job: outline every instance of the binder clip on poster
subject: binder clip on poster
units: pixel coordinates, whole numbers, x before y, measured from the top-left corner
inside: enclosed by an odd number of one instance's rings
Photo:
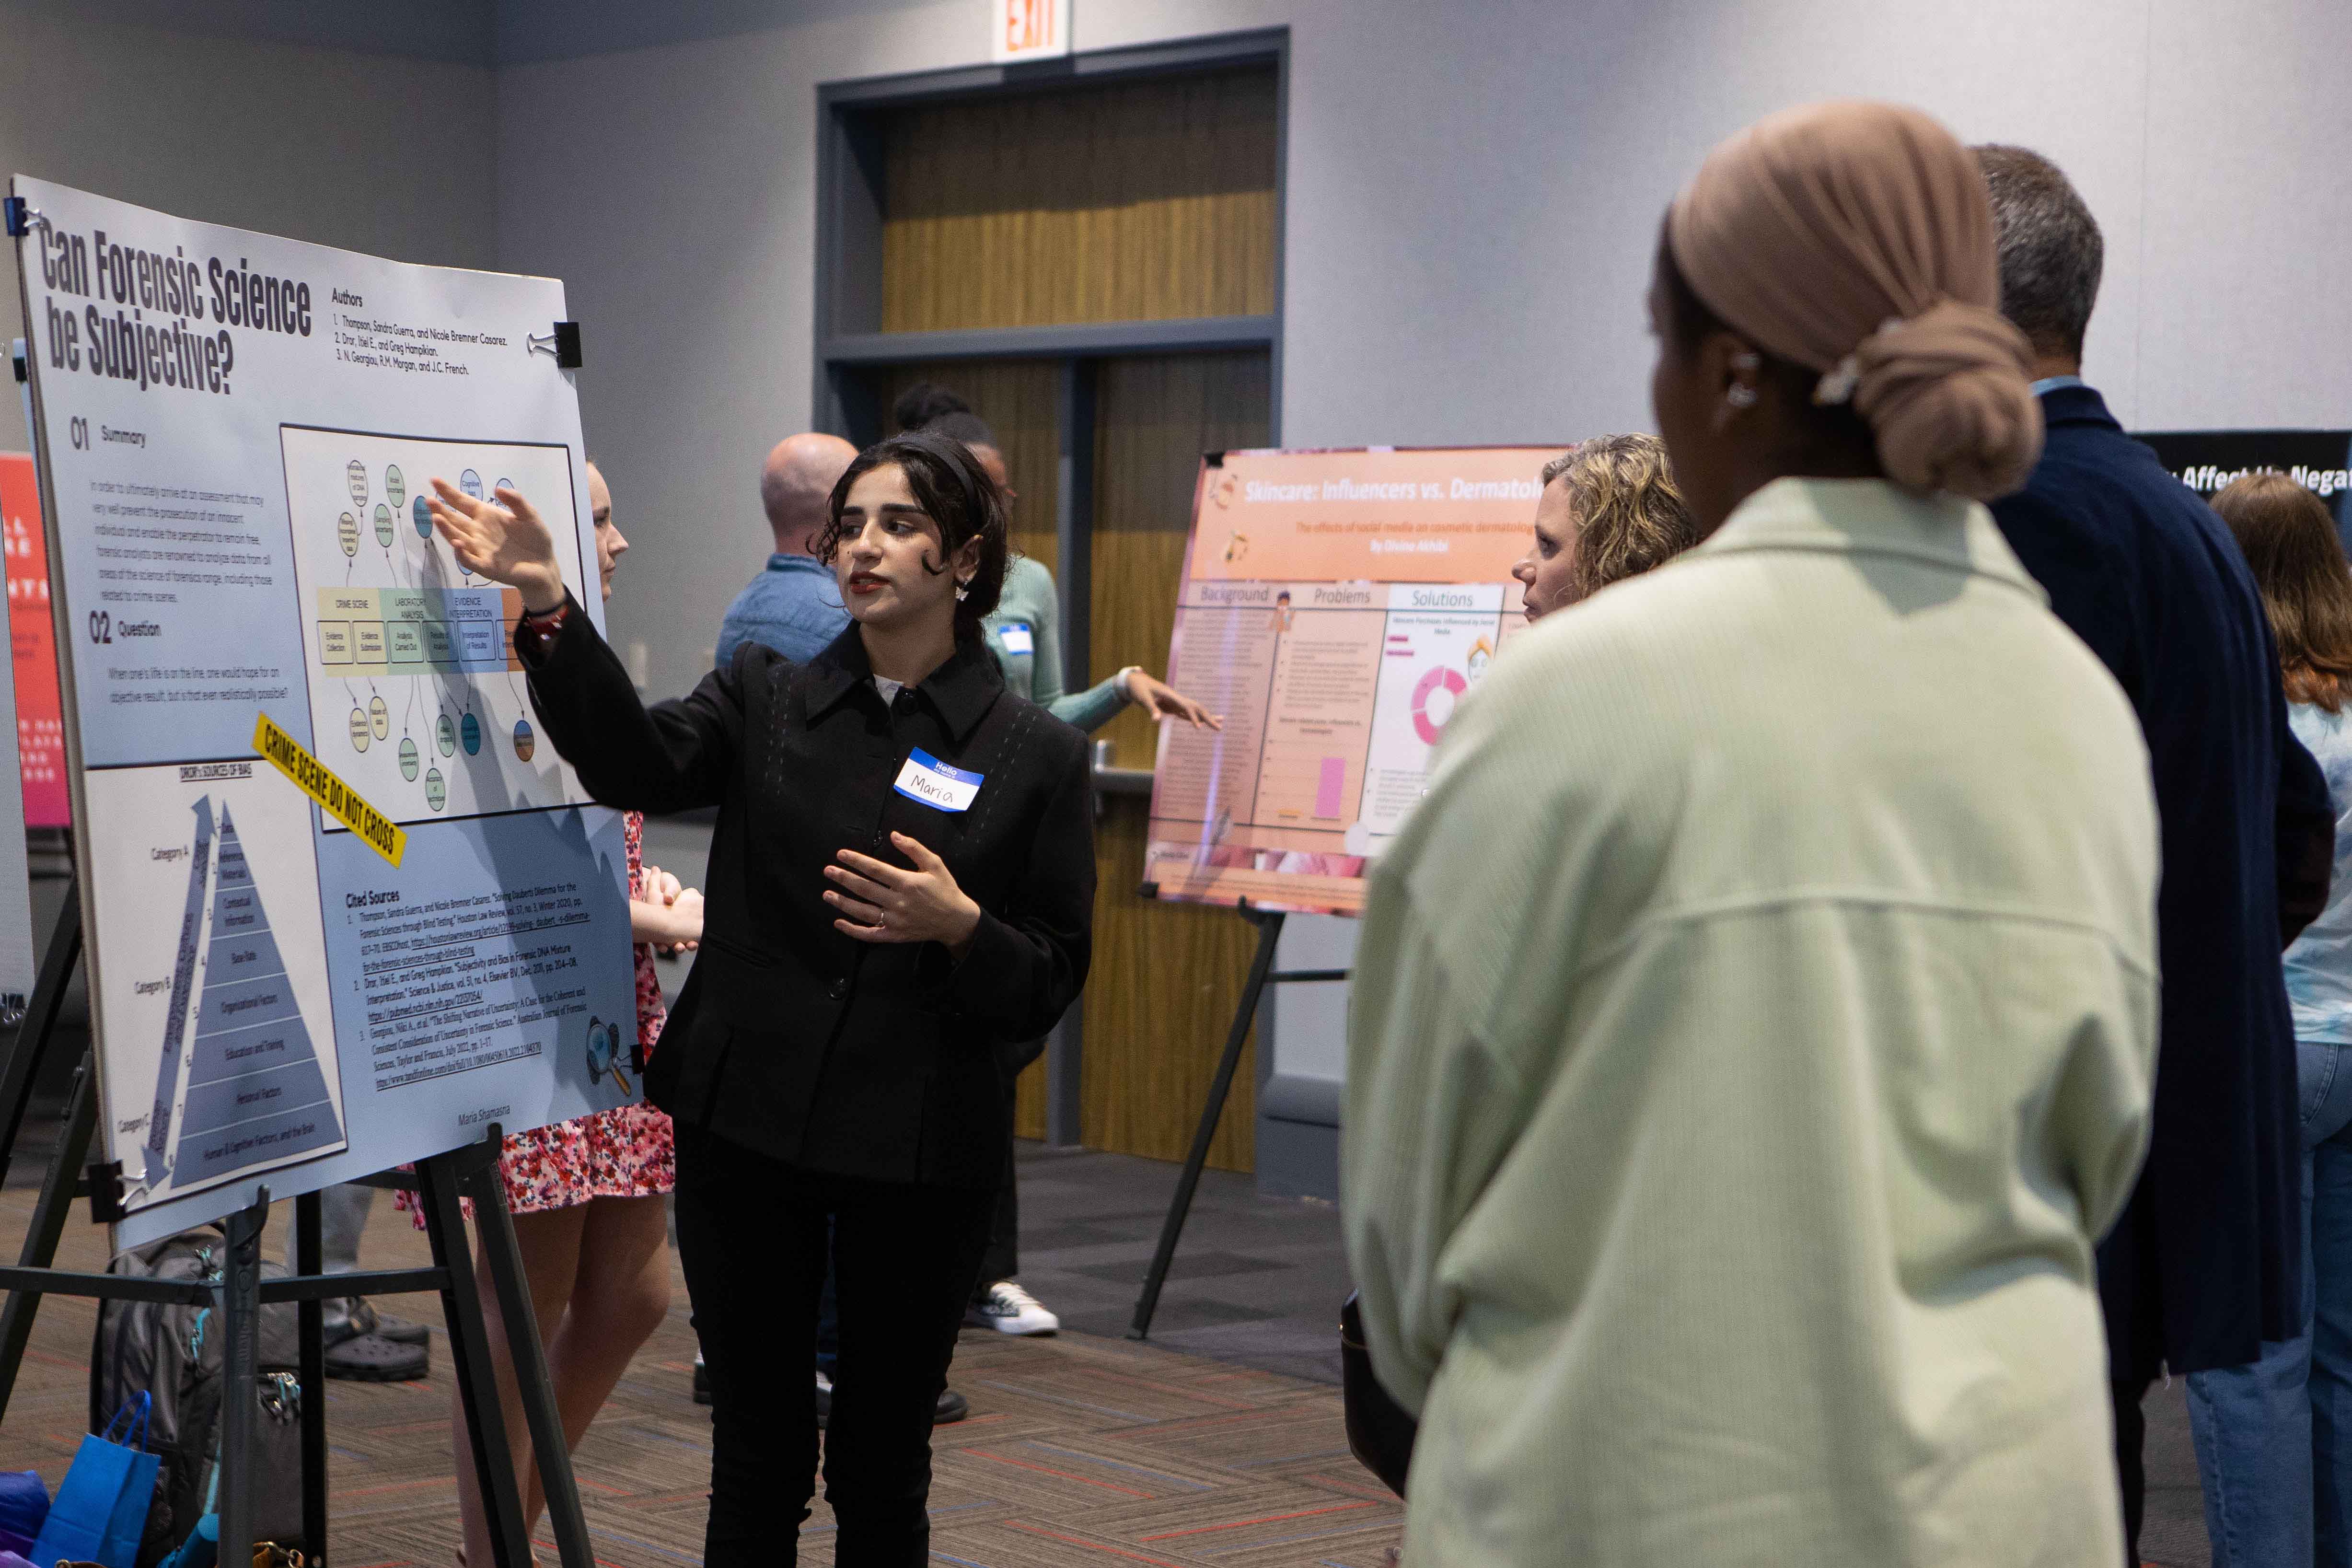
[[[559,368],[569,370],[581,368],[583,363],[579,323],[575,321],[556,321],[548,335],[530,335],[528,340],[529,352],[548,353],[554,358]]]
[[[36,225],[47,231],[50,220],[38,208],[32,206],[24,197],[9,196],[0,199],[0,218],[5,218],[5,233],[10,237],[26,237]]]

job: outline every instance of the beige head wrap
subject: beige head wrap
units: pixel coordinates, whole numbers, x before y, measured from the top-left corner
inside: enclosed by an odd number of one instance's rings
[[[1668,217],[1668,246],[1689,287],[1723,321],[1776,355],[1824,373],[1816,402],[1851,401],[1875,435],[1881,461],[1893,479],[1989,500],[2021,487],[2040,453],[2043,427],[2027,374],[2031,353],[2025,337],[1998,313],[1999,281],[1989,195],[1973,156],[1938,123],[1916,110],[1847,100],[1778,112],[1717,146],[1674,204]]]

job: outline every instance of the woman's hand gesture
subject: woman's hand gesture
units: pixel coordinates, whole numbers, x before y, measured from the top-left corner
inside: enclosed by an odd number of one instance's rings
[[[502,485],[496,489],[497,502],[472,499],[441,478],[434,478],[427,506],[436,528],[467,572],[519,589],[526,611],[541,615],[562,604],[565,589],[551,530],[520,492]]]
[[[1223,717],[1212,713],[1205,705],[1178,691],[1138,668],[1128,674],[1126,686],[1130,700],[1144,709],[1153,721],[1174,717],[1187,721],[1196,729],[1223,730]]]
[[[845,847],[837,854],[840,864],[824,868],[835,887],[825,891],[824,898],[846,918],[835,919],[836,929],[856,940],[874,943],[940,942],[958,959],[968,950],[981,913],[980,906],[961,891],[942,859],[913,837],[893,832],[892,842],[914,862],[914,869],[906,871]]]

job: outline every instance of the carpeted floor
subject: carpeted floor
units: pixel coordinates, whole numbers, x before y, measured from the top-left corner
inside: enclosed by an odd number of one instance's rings
[[[1332,1314],[1347,1286],[1336,1209],[1256,1198],[1248,1177],[1207,1173],[1148,1346],[1122,1339],[1176,1174],[1174,1166],[1099,1153],[1023,1148],[1023,1279],[1066,1322],[1059,1339],[1018,1341],[967,1331],[950,1380],[974,1405],[971,1421],[940,1430],[933,1560],[976,1568],[1145,1563],[1369,1568],[1400,1535],[1398,1505],[1346,1455],[1339,1422]],[[671,1312],[583,1446],[577,1466],[600,1563],[614,1568],[698,1563],[709,1426],[686,1393],[693,1348],[680,1282]],[[454,1486],[445,1380],[419,1384],[329,1386],[335,1568],[439,1567],[454,1561]],[[82,1431],[91,1304],[60,1298],[44,1307],[16,1399],[0,1426],[0,1469],[37,1468],[54,1488]],[[2207,1568],[2210,1560],[2180,1383],[2150,1391],[2146,1558],[2159,1568]],[[36,1119],[0,1201],[0,1254],[16,1255],[48,1129]],[[385,1205],[367,1234],[366,1263],[394,1266],[427,1262],[424,1240]],[[104,1235],[78,1214],[68,1228],[65,1267],[99,1267]],[[803,1531],[804,1562],[832,1561],[823,1502]],[[386,1299],[383,1310],[438,1326],[437,1299]],[[436,1373],[446,1368],[446,1345],[436,1338]]]
[[[951,1380],[972,1402],[971,1419],[938,1431],[932,1561],[979,1568],[1135,1563],[1371,1568],[1400,1537],[1401,1507],[1346,1454],[1337,1390],[1326,1384],[1084,1332],[1028,1341],[967,1330]],[[708,1414],[688,1399],[692,1345],[681,1281],[670,1313],[583,1444],[576,1462],[597,1559],[608,1568],[698,1563],[709,1450]],[[329,1387],[334,1568],[442,1565],[455,1561],[454,1490],[444,1340],[436,1335],[433,1381],[384,1386],[334,1382]],[[44,1305],[16,1397],[0,1429],[0,1469],[36,1468],[54,1489],[80,1439],[93,1306],[61,1297]],[[385,1205],[368,1231],[363,1261],[373,1268],[427,1262],[424,1239]],[[0,1194],[0,1248],[14,1257],[34,1194],[21,1186]],[[100,1267],[104,1234],[76,1215],[60,1266]],[[831,1563],[831,1522],[822,1500],[802,1531],[803,1563]],[[439,1326],[437,1298],[385,1298],[383,1310]],[[272,1249],[291,1220],[283,1205],[271,1227]],[[1216,1198],[1236,1200],[1230,1182]]]

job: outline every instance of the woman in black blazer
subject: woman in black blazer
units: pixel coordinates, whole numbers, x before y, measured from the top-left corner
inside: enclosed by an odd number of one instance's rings
[[[998,1047],[1044,1034],[1079,994],[1088,964],[1095,873],[1087,752],[1081,734],[1006,689],[979,626],[998,597],[1008,550],[999,492],[960,443],[911,434],[868,447],[838,481],[817,552],[832,565],[855,624],[803,666],[750,643],[686,698],[643,707],[620,663],[563,590],[550,531],[523,497],[503,487],[486,503],[436,479],[435,520],[467,569],[521,591],[515,643],[548,736],[599,802],[656,813],[717,805],[702,945],[646,1078],[648,1096],[676,1120],[677,1239],[713,1392],[713,1478],[705,1559],[713,1565],[791,1563],[818,1458],[808,1354],[830,1233],[840,1304],[842,1346],[824,1465],[841,1564],[920,1564],[927,1555],[930,1428],[1008,1154]]]

